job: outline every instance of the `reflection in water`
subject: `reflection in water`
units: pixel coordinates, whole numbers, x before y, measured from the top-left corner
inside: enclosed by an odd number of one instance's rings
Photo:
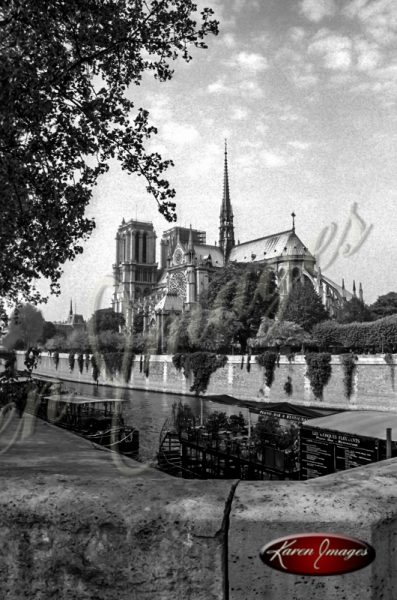
[[[73,390],[81,394],[94,396],[100,398],[118,398],[126,401],[123,411],[125,423],[134,425],[140,431],[140,459],[146,462],[156,461],[160,432],[165,420],[171,415],[173,403],[181,401],[189,405],[199,423],[202,402],[203,416],[204,420],[207,415],[216,410],[225,412],[229,415],[238,413],[240,411],[248,418],[248,410],[237,406],[222,404],[189,396],[173,395],[162,393],[117,388],[70,382],[64,382],[63,387],[69,390]]]

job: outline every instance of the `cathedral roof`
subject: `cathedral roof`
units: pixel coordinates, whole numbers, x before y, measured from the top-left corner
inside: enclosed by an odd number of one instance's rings
[[[341,286],[322,274],[321,275],[321,280],[326,283],[330,285],[333,288],[343,297],[344,295],[347,300],[351,300],[354,296],[352,293],[347,290],[342,288],[342,286]]]
[[[201,245],[203,244],[197,245],[195,243],[194,247],[195,253],[198,260],[205,260],[210,254],[212,261],[212,265],[216,267],[224,267],[224,258],[222,250],[219,246],[211,245]]]
[[[274,234],[261,238],[243,243],[236,246],[231,250],[230,261],[243,262],[259,262],[276,258],[281,258],[289,256],[306,256],[315,259],[307,248],[299,238],[293,229]]]

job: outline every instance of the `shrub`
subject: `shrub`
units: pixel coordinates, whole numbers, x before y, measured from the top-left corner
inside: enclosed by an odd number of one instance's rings
[[[75,361],[75,354],[73,351],[69,353],[68,358],[69,366],[71,373],[74,369]]]
[[[289,377],[288,375],[287,380],[284,385],[284,390],[287,396],[290,397],[293,393],[293,388],[292,381],[290,375]]]
[[[190,391],[194,391],[198,395],[206,391],[208,387],[211,375],[213,373],[219,368],[224,367],[228,360],[226,356],[219,356],[214,353],[206,352],[197,352],[190,354],[177,354],[173,356],[173,365],[179,370],[183,369],[185,377],[189,376],[190,372],[193,372],[194,378]]]
[[[229,423],[227,415],[225,412],[215,411],[209,415],[206,420],[204,424],[206,429],[210,434],[215,435],[222,429],[228,429]]]
[[[56,349],[53,354],[53,359],[56,370],[58,368],[59,360],[59,353]]]
[[[100,366],[97,359],[95,355],[92,355],[91,359],[92,371],[92,376],[95,382],[98,382],[98,380],[100,373]]]
[[[78,366],[80,374],[82,374],[84,366],[84,357],[83,353],[79,353],[77,359]]]
[[[397,347],[397,315],[392,315],[373,322],[341,324],[331,321],[326,321],[315,326],[313,330],[313,336],[322,348],[327,348],[337,345],[352,349],[354,351],[362,351],[367,348],[374,349],[378,351],[389,351]]]
[[[265,380],[266,386],[270,388],[274,380],[274,373],[278,355],[275,351],[266,351],[261,354],[256,356],[256,362],[265,369]]]
[[[307,375],[309,378],[312,390],[316,398],[322,399],[324,387],[326,386],[331,376],[332,368],[330,363],[331,359],[331,354],[327,353],[308,353],[305,357],[307,365]]]
[[[104,360],[105,368],[108,374],[113,378],[115,374],[120,372],[122,367],[123,357],[123,352],[120,350],[116,350],[112,351],[108,350],[103,350],[102,355]]]
[[[341,361],[343,366],[344,372],[344,380],[345,395],[349,400],[353,391],[353,377],[356,367],[357,356],[350,354],[346,354],[341,356]]]

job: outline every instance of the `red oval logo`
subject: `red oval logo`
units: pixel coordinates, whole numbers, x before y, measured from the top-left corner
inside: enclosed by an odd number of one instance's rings
[[[292,574],[314,576],[322,576],[339,575],[352,572],[367,566],[375,559],[376,553],[373,547],[363,541],[338,534],[324,533],[314,533],[312,534],[301,534],[291,535],[274,540],[263,547],[260,552],[260,557],[266,565],[279,571]]]

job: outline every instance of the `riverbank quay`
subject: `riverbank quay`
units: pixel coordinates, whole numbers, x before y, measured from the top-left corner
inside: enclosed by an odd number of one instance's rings
[[[175,479],[129,459],[119,462],[120,457],[66,431],[26,415],[20,419],[14,415],[7,424],[3,419],[0,438],[0,596],[6,600],[32,599],[113,600],[253,600],[257,598],[301,600],[372,599],[394,600],[397,596],[397,458],[305,482],[198,481]],[[282,536],[314,532],[346,534],[365,541],[375,547],[376,560],[364,569],[344,575],[319,577],[299,576],[275,571],[262,563],[259,553],[264,544]]]
[[[397,407],[397,390],[395,384],[395,370],[397,363],[397,355],[385,355],[362,355],[358,356],[352,378],[351,395],[346,395],[344,367],[340,355],[333,355],[331,359],[331,377],[324,389],[322,401],[314,396],[307,373],[307,364],[303,355],[296,355],[292,358],[280,355],[279,366],[275,368],[274,381],[271,388],[266,387],[264,369],[257,364],[253,355],[248,362],[248,356],[228,356],[227,364],[212,374],[208,388],[204,397],[227,395],[246,401],[257,402],[279,402],[288,401],[300,406],[315,407],[320,405],[329,409],[394,411]],[[136,354],[128,381],[126,381],[121,373],[113,375],[106,373],[105,366],[101,367],[98,379],[98,385],[182,395],[195,395],[190,391],[193,376],[185,377],[182,371],[178,371],[173,364],[171,355],[153,355],[146,357]],[[39,362],[34,374],[50,378],[81,383],[94,383],[91,365],[86,366],[80,371],[76,363],[71,371],[68,354],[60,354],[57,363],[46,353],[41,355]],[[17,352],[17,369],[24,370],[24,352]],[[284,386],[289,377],[292,385],[292,394],[287,396]]]

